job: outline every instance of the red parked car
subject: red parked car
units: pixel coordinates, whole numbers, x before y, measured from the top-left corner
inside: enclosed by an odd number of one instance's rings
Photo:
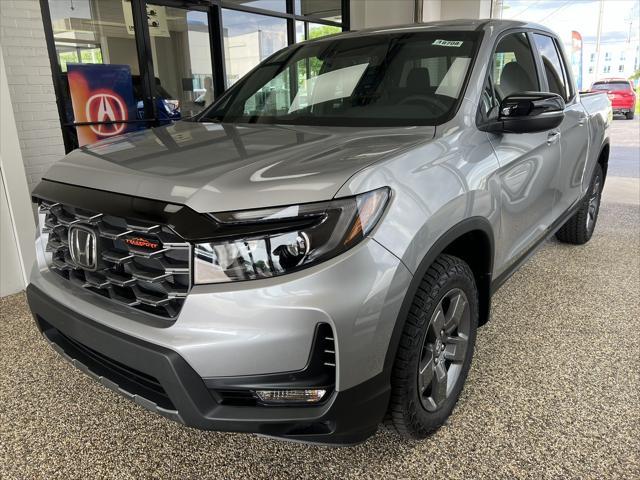
[[[590,90],[593,92],[599,92],[606,91],[612,105],[613,113],[625,115],[627,119],[633,119],[636,102],[636,95],[632,83],[626,79],[612,78],[598,81],[593,84]]]

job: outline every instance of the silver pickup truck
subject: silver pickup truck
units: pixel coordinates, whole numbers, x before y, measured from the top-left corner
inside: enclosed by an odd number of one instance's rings
[[[510,21],[479,20],[432,23],[346,33],[293,45],[269,57],[193,120],[115,137],[74,151],[52,167],[32,195],[39,208],[38,261],[32,274],[27,297],[40,331],[61,355],[105,386],[166,417],[197,428],[255,433],[298,441],[351,445],[364,440],[383,422],[404,436],[421,439],[442,425],[455,406],[471,364],[477,328],[489,320],[492,293],[550,236],[579,246],[593,235],[608,164],[611,108],[605,95],[582,96],[577,92],[560,40],[544,26]]]

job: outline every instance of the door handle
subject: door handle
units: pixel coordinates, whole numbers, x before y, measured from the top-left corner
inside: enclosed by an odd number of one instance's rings
[[[578,125],[580,126],[584,126],[585,122],[587,117],[585,116],[581,116],[580,118],[579,116]]]
[[[557,143],[557,142],[560,137],[560,132],[556,131],[549,133],[547,139],[547,144],[550,145]]]

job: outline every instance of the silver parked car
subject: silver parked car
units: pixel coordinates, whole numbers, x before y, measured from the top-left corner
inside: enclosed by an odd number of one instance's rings
[[[406,437],[422,438],[442,425],[456,405],[471,363],[477,328],[489,319],[491,295],[551,234],[566,243],[583,244],[593,235],[607,169],[611,110],[606,96],[577,93],[559,38],[542,26],[509,21],[481,20],[433,23],[347,33],[292,45],[265,60],[195,119],[116,137],[76,150],[52,167],[32,195],[39,206],[38,260],[27,295],[38,326],[54,348],[83,371],[146,408],[188,425],[206,429],[249,432],[306,442],[351,444],[366,440],[383,421]]]

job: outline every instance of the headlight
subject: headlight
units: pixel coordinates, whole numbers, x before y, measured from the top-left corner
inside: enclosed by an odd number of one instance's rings
[[[325,202],[255,210],[211,214],[220,225],[218,235],[226,238],[195,245],[194,278],[195,284],[206,284],[267,278],[295,271],[334,257],[357,244],[371,231],[382,215],[390,195],[389,188],[382,188],[352,197]]]

